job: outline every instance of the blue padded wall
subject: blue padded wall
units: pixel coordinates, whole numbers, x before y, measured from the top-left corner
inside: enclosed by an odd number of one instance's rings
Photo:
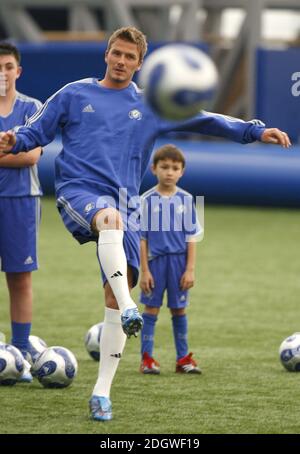
[[[58,42],[60,43],[46,43],[38,44],[26,43],[18,45],[22,56],[22,65],[24,70],[17,84],[18,90],[30,96],[36,97],[43,102],[51,95],[66,84],[73,81],[88,77],[104,77],[106,66],[104,59],[107,42],[71,43]],[[164,43],[149,43],[148,53],[150,53],[155,49]],[[207,46],[200,43],[193,44],[203,50],[207,50]]]
[[[18,90],[43,101],[67,83],[83,78],[93,76],[101,78],[105,71],[104,57],[106,46],[106,42],[84,43],[67,43],[19,44],[22,57],[23,74],[18,81]],[[299,141],[300,135],[300,85],[298,89],[299,96],[292,96],[292,86],[298,81],[292,81],[292,75],[300,71],[299,65],[300,57],[300,48],[294,48],[279,50],[257,49],[257,83],[256,106],[256,117],[265,121],[267,125],[279,127],[289,133],[294,142]],[[149,53],[163,43],[150,43]],[[197,46],[207,50],[203,44],[198,43]]]
[[[37,44],[27,43],[18,45],[22,56],[22,62],[23,72],[17,84],[18,90],[30,96],[36,97],[43,102],[51,95],[67,83],[84,78],[104,75],[105,69],[104,55],[106,47],[105,43],[57,43]]]
[[[171,141],[182,149],[186,156],[187,162],[186,172],[179,184],[194,195],[204,195],[206,202],[233,204],[287,206],[300,207],[300,147],[294,147],[288,150],[273,146],[259,144],[251,145],[242,145],[231,143],[224,143],[177,141]],[[54,192],[54,160],[60,149],[60,143],[56,141],[46,147],[44,154],[39,163],[39,169],[40,177],[44,191],[49,194]],[[149,169],[142,183],[141,193],[157,183]],[[156,142],[156,147],[170,141],[164,139]]]
[[[298,81],[298,89],[295,86],[292,92],[292,88],[297,82],[292,80],[292,75],[298,72],[300,77],[300,48],[291,48],[289,49],[279,50],[259,49],[257,52],[257,85],[256,108],[256,116],[262,120],[268,125],[273,127],[277,127],[289,133],[291,139],[295,142],[300,142],[300,87]],[[298,96],[294,96],[293,92],[298,92]]]

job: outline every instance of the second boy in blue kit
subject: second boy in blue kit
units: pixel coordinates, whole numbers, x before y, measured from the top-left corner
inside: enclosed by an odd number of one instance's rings
[[[154,332],[158,314],[163,301],[164,293],[167,289],[168,299],[168,306],[172,315],[173,332],[177,356],[176,361],[176,372],[189,373],[200,373],[200,370],[188,351],[187,334],[188,329],[185,309],[188,303],[188,291],[194,284],[194,274],[196,254],[196,240],[204,232],[198,221],[192,195],[176,186],[184,171],[185,159],[181,151],[173,145],[169,144],[158,149],[154,155],[152,170],[158,180],[158,185],[146,192],[142,198],[142,229],[141,252],[141,279],[140,284],[142,291],[140,302],[146,305],[143,315],[144,323],[141,338],[141,349],[142,359],[140,371],[145,374],[160,374],[159,363],[153,359],[152,355],[154,343]]]

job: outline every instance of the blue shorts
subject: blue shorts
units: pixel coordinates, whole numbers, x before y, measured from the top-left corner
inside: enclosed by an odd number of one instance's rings
[[[159,256],[149,261],[149,268],[154,280],[154,288],[151,293],[147,295],[142,292],[140,298],[140,302],[148,306],[157,307],[162,306],[164,293],[167,289],[167,306],[172,309],[176,309],[185,308],[188,304],[188,290],[180,290],[180,280],[186,269],[186,254],[167,254],[169,255]]]
[[[57,200],[57,205],[59,212],[66,227],[76,240],[81,244],[92,241],[98,242],[98,236],[91,230],[91,225],[94,215],[100,210],[111,206],[109,199],[103,196],[99,199],[99,195],[81,191],[79,192],[69,192],[68,194],[60,195]],[[123,245],[127,260],[128,266],[132,267],[133,275],[133,286],[136,286],[138,281],[140,257],[140,232],[127,229],[124,233]],[[105,275],[101,269],[103,284],[105,284],[107,280]],[[97,255],[100,267],[101,267],[98,255]]]
[[[0,251],[1,271],[12,273],[30,272],[38,268],[37,249],[38,230],[39,226],[41,213],[40,204],[40,197],[0,197]]]

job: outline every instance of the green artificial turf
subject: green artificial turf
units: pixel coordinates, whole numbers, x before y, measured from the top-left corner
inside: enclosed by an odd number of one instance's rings
[[[44,198],[39,242],[40,270],[34,274],[34,319],[32,333],[43,338],[49,345],[62,345],[73,351],[79,363],[78,376],[69,388],[59,390],[43,389],[36,379],[32,384],[18,384],[12,387],[0,387],[0,433],[47,434],[116,434],[141,434],[294,433],[300,433],[299,410],[300,373],[287,373],[278,362],[278,349],[282,340],[295,331],[300,331],[299,303],[300,297],[300,256],[299,252],[300,232],[300,211],[293,210],[217,207],[205,207],[205,239],[198,247],[196,284],[191,293],[191,302],[188,309],[189,321],[189,346],[204,372],[201,376],[175,375],[175,355],[170,316],[166,306],[161,310],[156,331],[154,356],[161,364],[161,376],[144,376],[139,373],[139,339],[129,339],[112,388],[112,397],[114,420],[99,424],[88,419],[88,401],[96,379],[98,366],[87,354],[83,339],[88,328],[103,319],[103,298],[94,244],[79,246],[66,231],[55,208],[55,200]],[[8,336],[10,330],[5,280],[2,272],[0,279],[0,329]]]

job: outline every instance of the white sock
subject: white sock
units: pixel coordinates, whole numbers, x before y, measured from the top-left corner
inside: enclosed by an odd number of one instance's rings
[[[98,254],[102,268],[117,300],[119,308],[121,312],[128,308],[136,307],[136,305],[131,298],[128,285],[127,276],[127,261],[123,246],[123,240],[124,232],[121,230],[104,230],[99,232],[98,247]]]
[[[104,325],[101,333],[100,346],[100,360],[98,378],[93,391],[93,395],[109,397],[112,383],[114,377],[126,342],[126,336],[123,331],[120,320],[121,314],[119,310],[114,310],[109,308],[105,308],[105,312]]]

